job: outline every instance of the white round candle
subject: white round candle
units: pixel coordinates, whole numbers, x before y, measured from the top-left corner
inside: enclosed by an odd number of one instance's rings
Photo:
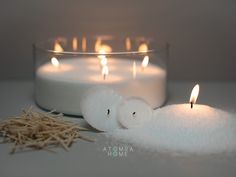
[[[118,106],[117,113],[117,118],[120,123],[126,128],[131,128],[139,126],[148,121],[151,120],[152,116],[152,109],[146,102],[141,99],[137,98],[132,98],[125,100]]]
[[[75,115],[81,115],[80,102],[82,97],[86,91],[90,88],[98,85],[102,85],[110,87],[126,98],[131,96],[138,97],[143,99],[154,108],[161,106],[164,103],[166,94],[166,73],[164,70],[157,66],[150,64],[143,71],[141,67],[141,62],[136,62],[136,78],[133,78],[133,61],[128,59],[108,58],[109,75],[104,78],[101,74],[101,67],[98,58],[70,58],[60,60],[59,66],[55,67],[49,62],[39,67],[36,72],[36,81],[35,94],[37,103],[42,107],[48,109],[55,109],[60,112]]]
[[[99,86],[101,87],[96,87],[89,90],[86,94],[82,100],[80,104],[81,111],[83,115],[85,120],[93,127],[98,130],[103,131],[112,131],[120,127],[116,117],[117,113],[117,109],[118,105],[122,102],[122,97],[112,90],[108,88]]]

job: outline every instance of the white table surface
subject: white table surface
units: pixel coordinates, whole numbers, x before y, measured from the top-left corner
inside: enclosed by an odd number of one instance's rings
[[[96,139],[95,143],[86,142],[82,140],[73,145],[68,153],[61,149],[56,149],[57,153],[51,153],[44,151],[33,151],[18,153],[11,155],[9,153],[10,149],[10,145],[0,144],[0,177],[65,177],[88,176],[99,176],[103,177],[122,176],[143,176],[190,177],[236,177],[236,154],[227,154],[196,156],[175,156],[167,154],[162,154],[146,152],[133,147],[134,152],[128,153],[127,157],[109,157],[103,150],[104,147],[115,146],[105,136],[100,133],[94,132],[90,132],[85,134]],[[18,114],[22,109],[32,105],[38,109],[34,102],[33,95],[33,82],[27,81],[2,81],[0,84],[0,118],[2,119],[6,117]],[[236,83],[229,83],[205,82],[200,84],[200,93],[198,103],[206,104],[236,113]],[[167,104],[180,103],[187,102],[194,83],[186,82],[169,83],[169,96]],[[85,125],[84,119],[75,119]]]

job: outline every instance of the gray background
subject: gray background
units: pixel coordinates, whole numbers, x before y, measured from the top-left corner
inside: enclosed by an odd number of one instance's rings
[[[0,8],[0,79],[29,79],[33,77],[33,70],[32,51],[31,44],[36,41],[40,41],[52,37],[63,36],[103,34],[141,35],[152,36],[170,42],[171,46],[170,54],[171,58],[169,71],[171,80],[236,80],[235,68],[236,64],[236,1],[232,0],[197,0],[193,1],[185,0],[180,0],[176,1],[170,0],[102,0],[96,1],[86,0],[68,1],[58,0],[42,0],[38,1],[26,0],[19,1],[15,0],[6,1],[2,0]]]

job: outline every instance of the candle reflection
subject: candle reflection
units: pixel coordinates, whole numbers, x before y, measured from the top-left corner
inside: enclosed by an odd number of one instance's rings
[[[64,50],[61,45],[57,42],[55,42],[54,47],[54,52],[57,53],[64,52]]]
[[[78,48],[78,41],[76,37],[74,37],[72,41],[72,47],[75,52]]]
[[[86,37],[83,37],[82,40],[82,51],[85,52],[87,47],[87,42]]]

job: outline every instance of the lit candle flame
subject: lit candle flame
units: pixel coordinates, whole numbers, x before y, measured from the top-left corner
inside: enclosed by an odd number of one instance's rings
[[[72,47],[75,52],[78,48],[78,41],[76,37],[74,37],[72,41]]]
[[[107,65],[104,65],[102,68],[103,81],[104,80],[106,80],[106,78],[109,73],[109,69]]]
[[[200,87],[197,83],[197,86],[196,84],[192,90],[189,102],[190,102],[191,106],[191,108],[193,108],[193,104],[195,104],[198,97]]]
[[[127,38],[126,39],[126,50],[129,51],[131,50],[131,41],[129,37]]]
[[[137,62],[133,61],[133,79],[137,78],[136,77],[136,63]]]
[[[140,52],[146,53],[148,50],[148,45],[145,43],[144,43],[140,45],[138,49],[139,53]]]
[[[57,58],[53,57],[51,58],[51,62],[53,66],[58,68],[60,65],[60,64]]]
[[[54,52],[57,53],[64,52],[64,50],[61,45],[57,42],[55,42],[54,47]]]
[[[145,56],[142,62],[142,70],[143,70],[148,66],[149,60],[149,56]]]

